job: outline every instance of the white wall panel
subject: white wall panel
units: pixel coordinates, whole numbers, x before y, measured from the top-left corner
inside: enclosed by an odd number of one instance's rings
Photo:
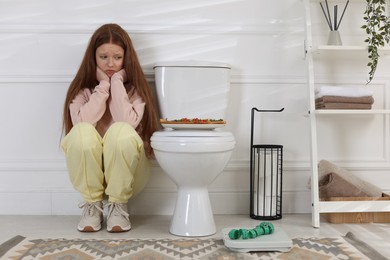
[[[114,22],[123,26],[130,34],[149,82],[153,85],[153,65],[158,61],[183,59],[219,61],[230,64],[232,68],[232,88],[225,130],[233,132],[237,142],[232,158],[225,170],[210,187],[210,194],[215,213],[220,214],[248,213],[249,198],[250,111],[253,106],[262,109],[278,109],[284,107],[286,111],[276,114],[256,114],[256,143],[275,143],[284,145],[284,212],[310,212],[310,193],[306,186],[309,176],[309,121],[304,116],[308,110],[303,40],[304,33],[302,4],[300,0],[164,0],[93,0],[83,1],[35,0],[0,0],[0,113],[1,123],[0,146],[0,190],[1,214],[80,214],[77,205],[81,198],[73,189],[69,181],[63,154],[59,147],[61,135],[62,109],[66,91],[80,63],[89,39],[94,30],[103,23]],[[323,145],[322,157],[334,160],[350,168],[354,162],[359,162],[363,169],[349,168],[364,178],[375,173],[375,184],[390,191],[387,173],[390,165],[389,152],[389,117],[352,118],[347,120],[325,118],[320,122],[319,143]],[[171,214],[174,206],[176,187],[155,162],[152,177],[144,192],[131,201],[131,214]],[[365,55],[359,57],[349,57],[345,63],[334,62],[332,68],[320,65],[319,78],[325,85],[340,80],[345,84],[354,84],[365,79]],[[378,76],[380,80],[374,84],[376,107],[389,108],[389,77],[385,68],[381,67]],[[357,42],[363,34],[354,28],[345,16],[342,28],[346,42]],[[327,38],[320,12],[314,24],[318,29],[317,39]],[[361,8],[351,3],[351,10],[347,15],[354,21],[358,20],[352,11]],[[328,142],[329,136],[338,142],[333,146]],[[365,141],[361,140],[362,135],[370,137]]]
[[[22,22],[33,26],[45,24],[54,26],[58,24],[67,24],[80,25],[79,23],[95,24],[116,21],[123,23],[137,23],[160,24],[160,29],[170,24],[193,25],[233,24],[243,26],[262,23],[271,24],[297,24],[297,13],[301,12],[300,2],[293,0],[260,1],[256,0],[215,0],[211,1],[205,0],[167,0],[163,1],[149,0],[119,0],[114,2],[109,0],[86,0],[81,3],[75,0],[64,1],[56,0],[37,0],[33,2],[22,0],[1,0],[2,7],[1,14],[6,16],[2,19],[4,23],[16,26]]]
[[[2,93],[0,96],[0,103],[2,107],[0,114],[1,118],[4,118],[5,122],[2,126],[2,134],[0,135],[1,151],[1,161],[20,159],[48,159],[59,158],[61,152],[59,146],[61,137],[62,117],[62,109],[65,93],[65,89],[64,85],[52,83],[31,83],[0,83],[0,90]]]

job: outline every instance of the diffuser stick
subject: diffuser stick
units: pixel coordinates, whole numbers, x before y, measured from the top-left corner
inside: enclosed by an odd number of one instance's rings
[[[332,30],[332,26],[330,20],[328,18],[327,14],[326,14],[323,6],[321,2],[320,1],[320,5],[322,9],[324,15],[326,19],[328,25],[330,29],[331,30]]]
[[[347,7],[349,3],[349,0],[347,1],[342,14],[340,20],[337,25],[336,29],[337,31],[340,25],[344,15]]]
[[[332,25],[331,17],[329,9],[328,1],[326,0],[325,0],[327,11],[330,23],[331,27],[330,25],[331,28],[329,29],[333,30]]]
[[[338,5],[335,5],[334,8],[334,30],[337,30],[337,17]]]

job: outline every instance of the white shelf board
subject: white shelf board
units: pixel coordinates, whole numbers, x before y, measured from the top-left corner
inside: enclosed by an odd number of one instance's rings
[[[336,54],[345,54],[355,52],[367,52],[367,46],[361,45],[320,45],[312,48],[312,52],[317,55],[333,53]],[[380,48],[379,53],[385,55],[390,55],[390,46],[385,46],[387,47]]]
[[[345,0],[330,0],[328,2],[332,3],[333,2],[337,2],[344,3],[347,1]],[[354,2],[358,3],[360,2],[365,3],[365,0],[352,0],[349,2]],[[308,0],[311,2],[325,2],[322,0]]]
[[[317,50],[321,51],[351,51],[362,50],[366,50],[367,48],[366,46],[360,45],[319,45],[317,48]]]
[[[336,114],[343,115],[353,114],[360,115],[366,115],[385,114],[390,114],[390,110],[388,109],[372,109],[368,110],[360,109],[355,110],[353,109],[316,109],[315,112],[315,114],[320,115],[327,115],[325,114],[334,115],[338,115]]]
[[[319,203],[320,209],[318,210],[322,213],[339,212],[390,212],[390,200],[383,200],[369,201],[361,200],[359,201],[320,201]]]

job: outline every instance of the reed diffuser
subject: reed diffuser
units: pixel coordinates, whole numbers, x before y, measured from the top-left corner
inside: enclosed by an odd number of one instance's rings
[[[338,5],[334,5],[333,8],[333,22],[332,20],[332,16],[331,14],[329,5],[327,0],[325,0],[325,8],[322,2],[320,2],[320,5],[325,18],[330,30],[328,41],[328,45],[342,45],[342,43],[340,35],[338,30],[340,26],[342,20],[344,16],[346,10],[349,3],[349,0],[346,3],[343,10],[341,15],[339,19],[338,14]]]

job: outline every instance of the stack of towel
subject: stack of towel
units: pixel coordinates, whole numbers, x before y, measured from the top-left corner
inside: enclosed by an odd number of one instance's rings
[[[322,86],[317,88],[315,92],[315,101],[316,109],[371,109],[374,102],[373,91],[365,87],[351,87],[329,86]]]

